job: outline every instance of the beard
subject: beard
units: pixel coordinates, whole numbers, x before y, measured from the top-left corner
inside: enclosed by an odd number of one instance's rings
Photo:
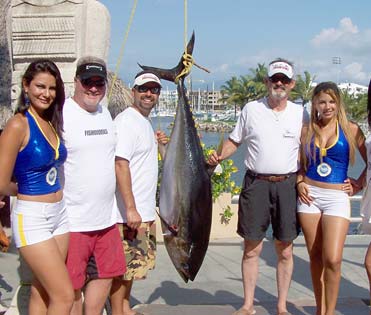
[[[287,98],[288,94],[286,90],[281,88],[280,89],[278,88],[276,89],[272,87],[271,95],[272,97],[273,98],[277,100],[282,100],[286,98]]]

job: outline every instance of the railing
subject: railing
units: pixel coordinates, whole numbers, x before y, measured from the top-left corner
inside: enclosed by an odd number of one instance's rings
[[[358,202],[360,202],[362,200],[362,196],[360,195],[354,195],[356,196],[351,196],[350,199],[351,203]],[[358,223],[362,222],[362,218],[359,216],[355,217],[351,216],[350,221],[352,223]],[[239,196],[238,195],[234,195],[233,197],[232,195],[232,199],[231,203],[234,204],[238,204],[238,200]],[[353,207],[352,208],[353,210]]]

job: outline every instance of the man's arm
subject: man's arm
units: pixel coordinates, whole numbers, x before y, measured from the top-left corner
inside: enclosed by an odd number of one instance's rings
[[[135,229],[139,228],[142,221],[142,219],[136,208],[135,200],[132,189],[131,172],[130,174],[129,161],[122,158],[116,157],[115,163],[116,177],[118,188],[125,206],[126,210],[126,214],[127,224],[130,228]]]
[[[218,152],[214,151],[211,154],[208,158],[207,163],[211,165],[216,165],[220,163],[223,160],[231,156],[231,155],[235,153],[240,144],[228,138],[224,141],[223,146],[220,153],[218,155]]]
[[[162,159],[164,159],[166,151],[166,146],[169,141],[169,139],[166,134],[162,131],[161,130],[157,130],[155,133],[155,136],[158,143],[158,150]]]

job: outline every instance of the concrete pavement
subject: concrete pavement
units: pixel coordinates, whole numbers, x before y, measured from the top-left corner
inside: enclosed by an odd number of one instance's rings
[[[223,239],[211,241],[206,257],[199,273],[194,282],[184,283],[177,273],[170,260],[163,244],[159,244],[156,269],[150,273],[146,280],[136,281],[133,287],[132,302],[137,305],[138,309],[149,315],[159,315],[178,314],[182,315],[211,314],[215,315],[224,314],[228,315],[241,306],[243,301],[242,281],[240,267],[242,252],[242,241],[238,237],[230,239]],[[342,277],[337,310],[337,315],[370,315],[370,311],[366,303],[369,303],[369,286],[367,276],[363,264],[364,255],[370,240],[370,236],[354,235],[347,237],[342,268]],[[293,278],[289,294],[289,311],[294,315],[300,315],[315,314],[315,304],[312,290],[308,258],[303,237],[299,236],[295,242],[294,255],[295,264]],[[257,315],[275,314],[276,293],[275,269],[276,261],[273,242],[266,239],[259,265],[259,278],[255,294]],[[2,303],[10,307],[12,298],[18,286],[19,280],[17,269],[19,264],[16,252],[13,247],[10,253],[0,255],[0,291]],[[26,299],[18,297],[18,301],[24,303]],[[9,311],[5,314],[18,314]]]

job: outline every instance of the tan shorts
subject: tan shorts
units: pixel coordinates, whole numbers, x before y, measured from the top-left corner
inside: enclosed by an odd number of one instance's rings
[[[156,247],[156,226],[154,221],[141,223],[140,227],[136,230],[133,230],[125,224],[118,224],[119,228],[125,255],[127,267],[126,273],[123,276],[123,280],[132,280],[145,279],[149,270],[155,269]]]

